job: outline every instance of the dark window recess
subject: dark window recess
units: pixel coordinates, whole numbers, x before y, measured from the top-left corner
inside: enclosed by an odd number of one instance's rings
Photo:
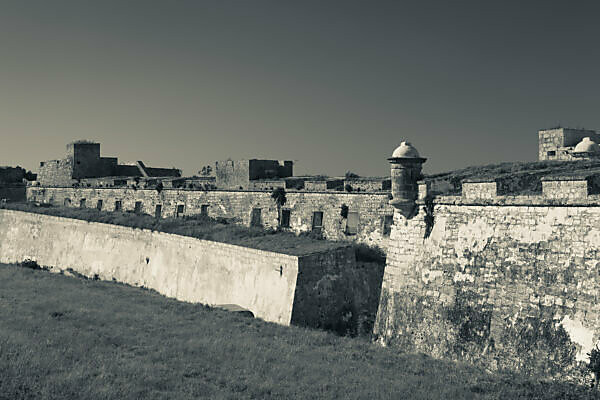
[[[178,218],[183,216],[184,212],[184,205],[177,205],[176,213],[176,217]]]
[[[385,215],[383,218],[383,225],[382,229],[383,233],[383,236],[389,236],[391,232],[391,227],[393,224],[393,215]]]
[[[205,205],[201,205],[201,215],[204,216],[208,216],[208,213],[209,205],[203,204]]]
[[[259,208],[253,208],[251,214],[250,226],[258,227],[262,226],[261,209]]]
[[[134,212],[137,214],[141,213],[142,209],[142,202],[140,201],[136,201],[134,208]]]
[[[280,226],[283,227],[290,227],[290,222],[291,210],[287,209],[283,209],[282,211],[281,209],[281,217]]]
[[[161,219],[162,209],[162,205],[156,205],[155,210],[155,218],[159,219],[160,217]]]
[[[98,211],[101,211],[103,206],[103,200],[99,199],[97,202],[97,203],[96,207]]]
[[[547,156],[556,156],[556,151],[548,151],[547,154]]]
[[[120,211],[122,208],[122,201],[120,200],[116,200],[115,203],[115,211]]]
[[[322,231],[323,223],[323,212],[318,211],[313,213],[312,230],[312,231],[316,232],[320,232]]]
[[[348,212],[346,228],[346,234],[349,235],[353,235],[357,234],[358,228],[359,219],[359,215],[358,212]]]
[[[70,198],[65,198],[63,204],[65,204],[63,205],[67,207],[71,206],[71,202]]]
[[[84,197],[82,200],[81,198],[79,204],[80,208],[85,208],[86,206],[86,200]]]

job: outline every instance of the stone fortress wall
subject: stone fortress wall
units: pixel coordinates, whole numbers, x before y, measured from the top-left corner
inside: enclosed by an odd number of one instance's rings
[[[600,338],[600,199],[590,177],[545,177],[540,195],[509,196],[501,194],[499,183],[493,180],[463,183],[462,196],[432,196],[426,183],[420,184],[412,206],[404,204],[396,208],[387,251],[387,259],[378,314],[374,329],[375,336],[381,343],[399,346],[405,350],[422,351],[432,355],[484,361],[492,367],[544,369],[548,374],[567,374],[581,361],[587,360],[587,354]],[[393,189],[393,198],[407,198]]]
[[[391,191],[341,192],[327,185],[327,180],[309,184],[309,190],[287,190],[282,223],[293,231],[321,230],[328,239],[360,240],[387,249],[387,260],[379,309],[373,334],[383,343],[432,354],[490,360],[491,365],[521,368],[531,365],[546,369],[550,373],[564,372],[583,359],[600,338],[600,199],[598,178],[594,176],[546,176],[541,181],[541,193],[525,195],[504,195],[503,183],[496,180],[463,182],[461,196],[435,196],[425,182],[418,184],[421,165],[425,161],[410,144],[403,143],[391,157]],[[27,187],[27,198],[32,201],[107,209],[121,208],[155,214],[159,206],[161,216],[171,216],[206,213],[211,216],[237,217],[244,223],[274,227],[278,225],[277,209],[269,190],[276,180],[249,181],[263,190],[165,190],[125,188]],[[570,146],[565,140],[572,132],[562,127],[556,134],[558,142],[547,141],[548,135],[540,135],[540,151]],[[573,144],[583,137],[592,137],[590,131],[574,133]],[[588,148],[583,156],[594,156]]]
[[[65,188],[28,186],[27,191],[27,201],[77,207],[88,207],[111,211],[118,209],[156,215],[158,209],[159,217],[172,217],[201,214],[216,217],[236,218],[245,225],[257,224],[267,228],[275,228],[279,226],[277,205],[271,197],[271,191],[229,190],[194,190],[166,189],[159,191],[152,189],[112,188]],[[385,192],[376,193],[314,192],[287,190],[286,195],[287,201],[282,209],[283,229],[298,233],[310,231],[320,231],[325,238],[333,240],[356,241],[378,246],[385,250],[390,232],[393,212],[393,208],[388,204],[389,194]],[[347,206],[345,218],[342,212],[343,206]]]
[[[314,300],[315,283],[324,276],[355,268],[354,251],[350,246],[340,246],[327,252],[295,256],[165,233],[52,216],[0,209],[0,263],[17,263],[27,259],[34,260],[43,266],[53,267],[53,271],[70,269],[91,278],[112,280],[153,289],[164,295],[186,301],[214,305],[226,305],[235,304],[251,311],[258,318],[286,325],[313,326],[331,322],[317,318],[308,319],[307,315],[319,315],[315,307],[333,308],[340,307],[340,297],[320,295],[318,304]]]

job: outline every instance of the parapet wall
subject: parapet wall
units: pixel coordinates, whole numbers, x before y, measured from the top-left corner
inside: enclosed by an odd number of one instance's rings
[[[488,361],[491,366],[521,369],[537,369],[548,374],[567,374],[577,361],[583,361],[600,336],[600,199],[588,193],[580,181],[563,181],[559,190],[569,196],[551,196],[557,189],[556,185],[544,185],[544,194],[539,196],[497,196],[494,191],[495,183],[464,184],[462,197],[444,197],[429,199],[419,205],[417,214],[407,219],[396,213],[388,247],[387,260],[375,332],[380,341],[411,351],[422,351],[435,355]]]
[[[316,254],[298,257],[165,233],[24,212],[0,209],[0,263],[14,263],[29,259],[35,260],[41,265],[56,267],[64,270],[70,268],[89,277],[97,276],[104,280],[114,280],[136,286],[142,286],[153,289],[164,295],[186,301],[215,305],[224,304],[236,304],[252,311],[256,316],[266,320],[288,325],[292,320],[292,312],[301,315],[307,312],[301,308],[310,306],[301,298],[297,299],[295,294],[299,289],[303,294],[307,289],[297,288],[298,275],[303,276],[303,271],[315,271],[319,274],[346,267],[354,267],[354,250],[350,247],[341,247],[324,255]]]
[[[27,187],[27,197],[29,201],[79,207],[84,199],[85,207],[96,208],[100,199],[102,210],[111,211],[115,209],[115,202],[119,200],[123,210],[135,210],[136,202],[140,202],[139,211],[154,216],[158,205],[162,217],[177,217],[178,208],[184,210],[179,216],[200,214],[204,211],[211,217],[236,218],[245,225],[250,225],[253,208],[260,211],[260,221],[263,227],[274,228],[279,226],[277,205],[271,197],[271,192],[257,191],[209,190],[211,191],[189,190],[167,190],[116,188],[71,188]],[[356,241],[378,246],[385,250],[389,233],[389,226],[384,225],[391,220],[393,209],[388,203],[388,193],[307,192],[299,191],[287,191],[286,195],[287,201],[282,209],[289,211],[289,227],[284,228],[297,233],[313,230],[314,214],[319,212],[323,212],[322,227],[314,227],[322,232],[325,238],[333,240]],[[347,212],[358,213],[356,232],[347,228],[348,219],[342,215],[342,205],[347,205]]]
[[[431,197],[432,201],[439,204],[474,205],[480,204],[493,205],[537,205],[541,206],[550,205],[577,205],[581,206],[592,205],[600,205],[599,182],[595,176],[586,177],[576,176],[563,176],[541,178],[541,190],[540,194],[512,195],[501,194],[501,183],[495,180],[469,181],[462,182],[462,196],[430,196],[429,184],[419,183],[419,199],[424,200]]]

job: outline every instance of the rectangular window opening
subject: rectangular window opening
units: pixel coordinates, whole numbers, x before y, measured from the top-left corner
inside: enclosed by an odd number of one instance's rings
[[[142,202],[140,201],[136,201],[135,204],[134,208],[134,212],[137,214],[140,214],[142,211]]]
[[[383,236],[389,236],[391,232],[391,228],[393,224],[393,215],[385,215],[383,218],[383,225],[382,229],[383,233]]]
[[[84,197],[82,200],[81,198],[79,204],[80,208],[85,208],[86,206],[86,200]]]
[[[358,230],[359,216],[358,212],[348,212],[347,218],[346,231],[345,233],[348,235],[353,235],[357,234]]]
[[[254,227],[258,227],[262,226],[261,212],[261,208],[253,208],[251,214],[250,226]]]
[[[103,200],[101,199],[100,198],[97,202],[97,203],[96,207],[98,211],[102,211],[103,204]]]
[[[287,209],[283,209],[282,211],[281,209],[281,217],[280,226],[282,227],[289,228],[290,226],[290,224],[291,210]]]
[[[323,223],[323,212],[319,211],[315,211],[317,212],[313,212],[312,231],[315,232],[320,232],[322,231]]]
[[[162,204],[161,206],[160,204],[155,206],[155,217],[156,219],[160,219],[161,218],[162,210]]]
[[[121,211],[122,207],[122,201],[120,200],[116,200],[115,203],[115,208],[114,206],[115,211]]]
[[[209,206],[210,205],[204,204],[202,205],[201,206],[201,213],[199,213],[203,216],[208,216],[208,212]]]
[[[176,217],[179,218],[183,216],[184,212],[184,205],[180,204],[181,205],[177,205],[176,213]]]
[[[556,156],[556,151],[548,151],[547,154],[547,156]]]

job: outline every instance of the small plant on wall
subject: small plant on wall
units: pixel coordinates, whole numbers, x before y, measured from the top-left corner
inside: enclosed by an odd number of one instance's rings
[[[587,354],[590,360],[587,366],[589,370],[594,373],[594,386],[598,388],[598,383],[600,379],[600,349],[597,344],[596,346],[591,352]]]
[[[341,217],[345,219],[348,215],[348,211],[349,209],[347,205],[346,204],[342,204],[340,213]]]
[[[278,187],[273,190],[271,194],[271,198],[275,201],[277,207],[278,217],[277,215],[278,220],[278,224],[281,224],[281,208],[285,205],[287,201],[285,189],[280,187]]]

